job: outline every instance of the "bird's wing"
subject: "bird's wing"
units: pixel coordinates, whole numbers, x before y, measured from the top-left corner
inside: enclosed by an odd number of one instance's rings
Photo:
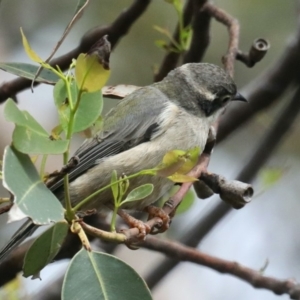
[[[154,87],[149,86],[146,88],[142,88],[136,91],[125,98],[105,116],[104,121],[103,129],[96,137],[86,140],[78,150],[74,154],[79,162],[69,173],[69,180],[71,181],[75,179],[102,159],[117,154],[133,147],[141,143],[146,142],[160,135],[163,131],[160,127],[160,116],[166,105],[167,99],[164,94]],[[51,187],[52,192],[62,186],[62,179]]]

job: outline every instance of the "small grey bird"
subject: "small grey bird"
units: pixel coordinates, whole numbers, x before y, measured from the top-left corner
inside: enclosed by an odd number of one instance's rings
[[[237,91],[236,86],[231,77],[220,67],[206,63],[190,63],[182,66],[172,71],[160,82],[139,89],[126,97],[105,116],[102,130],[94,137],[85,141],[75,154],[79,159],[79,164],[69,173],[70,183],[70,196],[73,205],[109,183],[113,169],[117,171],[118,175],[135,173],[141,170],[153,168],[159,164],[166,153],[172,150],[189,150],[198,146],[203,151],[208,135],[210,126],[214,123],[225,107],[230,101],[237,100],[246,101]],[[157,176],[144,175],[131,180],[129,190],[146,183],[152,183],[154,187],[153,194],[142,200],[128,203],[123,209],[143,209],[156,201],[166,193],[174,184],[171,180]],[[0,260],[34,231],[38,227],[29,220],[18,230],[9,243],[0,253]],[[113,203],[112,193],[109,189],[94,198],[84,209],[100,209],[105,203]],[[56,196],[63,201],[62,180],[50,188]]]

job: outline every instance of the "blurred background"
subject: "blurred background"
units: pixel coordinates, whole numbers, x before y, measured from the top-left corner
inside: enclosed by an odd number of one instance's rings
[[[300,123],[299,118],[253,183],[256,192],[252,202],[240,210],[232,211],[215,226],[198,246],[200,250],[215,256],[237,262],[257,270],[269,262],[264,274],[284,279],[289,278],[300,279],[300,240],[299,236],[300,220],[299,215],[300,171]],[[73,15],[75,7],[74,1],[18,0],[2,0],[0,7],[0,62],[30,62],[22,47],[19,27],[22,27],[33,49],[43,58],[47,57],[62,34],[65,27]],[[285,1],[279,0],[252,1],[218,0],[213,2],[238,19],[241,26],[240,48],[246,52],[255,38],[262,37],[270,41],[271,48],[264,59],[250,70],[240,62],[236,63],[235,80],[240,90],[273,64],[285,50],[285,46],[297,29],[298,6],[296,0]],[[115,48],[111,56],[111,66],[112,74],[108,85],[129,84],[141,86],[153,83],[153,70],[160,64],[165,53],[154,45],[155,40],[165,38],[153,28],[154,24],[166,28],[172,32],[177,21],[176,14],[173,8],[163,0],[153,0],[147,10]],[[191,263],[181,263],[153,289],[153,296],[155,300],[203,299],[207,300],[256,299],[272,300],[280,298],[269,291],[255,289],[240,280]],[[213,154],[209,170],[233,179],[245,163],[276,116],[292,95],[289,90],[278,104],[261,113],[253,120],[241,128],[217,146]],[[76,24],[55,56],[63,54],[76,47],[84,33],[92,27],[111,23],[121,11],[133,2],[128,0],[91,0],[82,17]],[[18,94],[18,102],[20,107],[30,112],[46,129],[51,130],[57,123],[57,116],[52,96],[52,87],[43,85],[34,89],[34,94],[29,89]],[[216,196],[204,201],[198,199],[188,212],[177,216],[166,236],[176,240],[213,205],[220,200]],[[46,286],[52,283],[60,272],[64,272],[67,262],[59,262],[48,267],[41,272],[42,281],[20,278],[21,291],[18,295],[19,299],[33,299]],[[162,255],[141,249],[134,252],[120,246],[115,253],[135,268],[144,277],[163,259]],[[221,65],[221,57],[226,52],[228,41],[227,28],[212,20],[211,42],[203,61]],[[3,115],[3,105],[0,105],[0,153],[10,142],[13,126],[5,121]],[[5,228],[6,216],[0,216],[0,248],[6,243],[17,225],[11,224]],[[61,166],[61,158],[51,157],[48,162],[48,172],[53,171]],[[0,78],[1,84],[15,77],[0,70]],[[117,104],[117,100],[105,99],[105,109]],[[80,143],[83,137],[77,136],[74,142],[74,150]],[[270,186],[270,176],[277,177],[276,181]],[[6,194],[2,189],[1,197]],[[4,299],[5,290],[0,298]],[[280,299],[289,299],[288,295]]]

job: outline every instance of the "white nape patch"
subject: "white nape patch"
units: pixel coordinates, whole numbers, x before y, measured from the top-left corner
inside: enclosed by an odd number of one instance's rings
[[[8,219],[7,223],[11,223],[17,221],[19,221],[23,219],[28,217],[28,216],[24,214],[16,204],[14,204],[11,208],[9,212],[8,213]]]
[[[212,101],[216,98],[216,94],[214,94],[209,91],[205,88],[199,85],[194,84],[197,82],[195,82],[193,83],[191,78],[193,78],[192,73],[191,75],[191,70],[192,69],[188,68],[188,64],[181,66],[180,68],[182,72],[185,76],[186,77],[186,81],[192,86],[202,95],[203,95],[203,98],[207,100]]]

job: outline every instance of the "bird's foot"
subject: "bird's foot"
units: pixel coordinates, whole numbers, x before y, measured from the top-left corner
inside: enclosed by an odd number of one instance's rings
[[[151,229],[149,225],[145,224],[144,222],[133,217],[124,211],[120,209],[118,212],[119,216],[123,219],[128,226],[132,228],[137,228],[139,231],[137,238],[141,240],[145,240],[144,239],[149,232],[150,234]]]
[[[156,217],[160,218],[162,221],[162,223],[157,225],[151,229],[151,234],[156,234],[164,232],[169,228],[170,224],[170,218],[168,214],[161,208],[153,206],[149,206],[144,209],[149,215],[148,218],[148,220],[152,219]]]

